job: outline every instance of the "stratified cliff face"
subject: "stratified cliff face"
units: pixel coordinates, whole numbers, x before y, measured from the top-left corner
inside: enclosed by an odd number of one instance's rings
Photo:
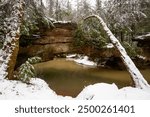
[[[37,56],[41,57],[43,61],[47,61],[53,59],[55,55],[58,55],[70,53],[77,53],[87,55],[92,58],[104,58],[104,60],[112,56],[117,56],[118,58],[118,54],[116,51],[113,47],[109,48],[106,47],[106,48],[97,49],[92,47],[86,46],[80,47],[76,47],[74,44],[75,38],[74,40],[74,35],[76,31],[77,27],[77,25],[76,23],[68,22],[58,22],[53,24],[56,26],[52,29],[41,29],[40,37],[39,35],[25,36],[22,37],[22,41],[20,43],[20,47],[18,59],[18,66],[27,60],[27,58],[35,56]]]
[[[26,38],[27,41],[30,41],[30,43],[25,46],[21,46],[20,48],[19,55],[22,56],[32,57],[33,56],[38,56],[42,57],[43,61],[46,61],[51,59],[56,54],[66,53],[70,53],[70,52],[74,51],[72,44],[75,30],[76,30],[78,24],[69,22],[63,23],[58,22],[53,24],[56,26],[52,29],[49,29],[44,32],[43,33],[41,37],[37,37],[30,39],[31,38]]]
[[[53,24],[56,26],[52,29],[41,29],[40,37],[39,35],[34,35],[31,37],[24,37],[22,42],[20,44],[20,48],[17,62],[17,67],[19,66],[27,60],[27,58],[35,56],[37,56],[41,57],[43,61],[47,61],[51,60],[56,56],[70,53],[74,53],[83,54],[88,56],[93,60],[98,60],[98,64],[108,66],[114,68],[116,65],[116,68],[123,69],[124,69],[124,66],[119,57],[119,55],[115,48],[111,45],[113,44],[109,44],[105,47],[97,49],[98,48],[88,46],[84,46],[78,47],[74,45],[75,38],[74,35],[76,31],[77,27],[77,25],[76,23],[66,22],[58,22]],[[141,44],[142,44],[143,51],[146,57],[150,59],[150,45],[148,47],[147,44],[150,44],[147,41],[139,40],[138,38],[138,45]],[[138,58],[135,58],[134,61],[139,68],[143,68],[143,60]],[[145,46],[144,44],[145,41]]]

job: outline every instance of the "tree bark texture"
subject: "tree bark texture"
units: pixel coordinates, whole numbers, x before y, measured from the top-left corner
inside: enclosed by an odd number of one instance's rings
[[[12,7],[12,11],[9,18],[6,18],[5,23],[4,21],[6,29],[5,41],[3,45],[3,47],[1,51],[0,60],[0,65],[1,63],[0,68],[1,72],[0,74],[2,78],[3,78],[13,79],[13,73],[16,62],[17,57],[19,48],[20,29],[23,17],[23,8],[24,0],[14,0],[13,3]]]

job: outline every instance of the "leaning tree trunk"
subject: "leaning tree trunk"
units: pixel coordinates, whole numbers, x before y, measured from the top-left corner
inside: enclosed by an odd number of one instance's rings
[[[110,40],[114,46],[118,51],[120,54],[120,56],[127,69],[127,70],[130,74],[134,82],[135,86],[135,87],[143,89],[149,87],[150,87],[149,85],[140,72],[135,65],[131,59],[127,54],[126,50],[124,48],[120,43],[116,37],[115,37],[107,26],[105,22],[104,22],[102,18],[97,15],[92,15],[88,17],[85,20],[89,18],[92,18],[93,17],[98,19],[104,30],[108,36],[109,36]]]
[[[18,54],[19,46],[20,30],[22,20],[23,16],[23,8],[24,0],[15,0],[11,2],[13,2],[12,9],[11,13],[9,18],[6,18],[6,21],[4,22],[6,29],[5,41],[3,45],[3,47],[0,53],[0,78],[2,79],[4,78],[13,79],[13,73],[16,62],[16,59]]]

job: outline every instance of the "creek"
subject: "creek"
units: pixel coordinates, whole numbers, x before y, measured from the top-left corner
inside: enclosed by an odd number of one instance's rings
[[[50,88],[54,90],[57,94],[65,96],[70,96],[74,97],[78,95],[83,89],[86,86],[97,83],[114,83],[120,88],[127,86],[132,86],[132,81],[128,72],[126,71],[117,70],[111,69],[101,68],[93,67],[89,67],[81,65],[78,64],[73,61],[69,61],[65,59],[62,59],[58,58],[60,59],[55,59],[50,61],[41,63],[34,65],[35,69],[37,73],[37,76],[45,80],[48,84]],[[141,70],[141,72],[147,81],[150,83],[150,69],[144,69],[146,70]]]

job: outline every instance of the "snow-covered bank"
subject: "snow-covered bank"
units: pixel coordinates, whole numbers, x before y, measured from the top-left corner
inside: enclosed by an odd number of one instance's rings
[[[3,79],[5,80],[0,80],[0,99],[69,99],[72,97],[66,97],[58,96],[53,90],[49,88],[47,83],[41,79],[36,78],[32,78],[30,83],[32,84],[21,83],[23,82],[19,81],[13,81],[7,80]]]
[[[97,63],[96,63],[92,61],[90,61],[88,56],[83,56],[76,54],[71,54],[66,56],[67,60],[71,60],[77,62],[75,63],[81,64],[86,66],[90,66],[94,67],[97,66]]]
[[[117,99],[115,100],[122,99],[142,99],[140,100],[150,99],[150,90],[145,91],[145,90],[140,89],[131,87],[125,87],[121,89],[117,89],[119,88],[114,84],[99,83],[85,87],[81,92],[76,98],[74,98],[67,96],[64,97],[64,96],[57,95],[53,90],[49,88],[46,82],[42,80],[37,78],[33,78],[31,81],[31,84],[26,84],[19,81],[1,80],[0,81],[0,99],[19,99],[17,100],[24,99],[35,99],[35,100],[39,99],[58,100],[81,100],[90,100],[109,99]]]
[[[98,83],[97,84],[91,85],[87,86],[89,87],[84,88],[82,92],[77,96],[77,99],[97,100],[104,99],[104,100],[108,99],[111,100],[109,99],[117,100],[124,99],[122,100],[132,99],[136,99],[134,100],[141,99],[145,99],[149,100],[150,98],[150,93],[141,89],[130,87],[126,87],[119,89],[118,88],[115,84]]]

